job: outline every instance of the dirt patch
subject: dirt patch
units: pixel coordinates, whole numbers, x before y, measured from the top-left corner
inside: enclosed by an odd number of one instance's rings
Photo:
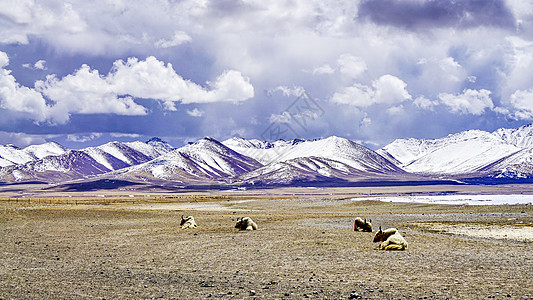
[[[15,299],[148,299],[152,298],[173,299],[225,298],[248,299],[347,299],[356,293],[366,299],[473,299],[490,298],[532,299],[533,283],[530,275],[533,268],[533,243],[493,238],[468,238],[450,233],[425,230],[420,224],[435,224],[470,223],[510,226],[520,222],[533,224],[533,208],[529,206],[481,206],[471,207],[367,201],[354,201],[302,197],[298,199],[257,199],[253,201],[236,201],[244,199],[224,199],[208,202],[228,209],[205,209],[193,201],[161,199],[160,205],[154,202],[139,204],[128,203],[88,205],[62,204],[0,203],[0,298]],[[409,243],[409,250],[397,252],[378,251],[372,233],[352,232],[354,216],[372,219],[374,226],[397,227]],[[251,216],[260,229],[252,232],[238,231],[234,228],[236,217]],[[193,215],[199,227],[193,230],[179,230],[180,214]],[[140,205],[147,209],[134,208]]]
[[[491,239],[505,239],[518,241],[522,242],[533,243],[533,225],[529,224],[505,225],[483,224],[475,224],[461,223],[457,224],[445,223],[412,223],[410,225],[418,229],[432,232],[456,234],[466,236]]]

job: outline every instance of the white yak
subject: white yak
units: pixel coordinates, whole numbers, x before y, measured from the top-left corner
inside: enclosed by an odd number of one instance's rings
[[[385,250],[405,250],[408,248],[408,244],[404,238],[400,234],[396,228],[390,228],[384,231],[383,232],[380,225],[379,231],[376,232],[373,242],[381,242],[378,249]]]
[[[180,224],[182,229],[195,228],[197,227],[197,225],[195,221],[193,216],[188,216],[184,218],[183,214],[181,217],[181,222]]]
[[[235,228],[237,228],[240,230],[257,230],[257,224],[249,217],[242,217],[238,219],[237,220],[237,224],[236,222]]]

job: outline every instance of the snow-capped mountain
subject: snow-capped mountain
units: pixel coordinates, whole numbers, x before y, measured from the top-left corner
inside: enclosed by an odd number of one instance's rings
[[[279,140],[272,142],[262,141],[255,139],[248,140],[238,137],[234,137],[222,142],[222,144],[243,155],[251,157],[265,165],[274,162],[279,158],[280,154],[284,153],[296,146],[305,140],[297,139],[287,141],[283,140]]]
[[[502,128],[497,130],[493,132],[493,134],[509,144],[514,145],[520,148],[527,148],[533,146],[533,124],[529,124],[516,128]]]
[[[96,147],[91,147],[80,150],[70,150],[56,143],[48,143],[41,145],[30,146],[24,149],[20,149],[13,146],[1,146],[2,153],[11,160],[0,161],[4,165],[0,165],[0,179],[8,181],[33,180],[37,179],[50,182],[54,182],[66,180],[84,178],[103,174],[115,170],[146,162],[167,153],[167,149],[173,149],[170,145],[158,139],[154,144],[150,144],[138,141],[128,143],[112,142]]]
[[[138,141],[125,143],[115,142],[111,142],[95,147],[86,148],[81,150],[90,156],[95,160],[110,170],[116,170],[135,165],[147,162],[173,150],[173,147],[166,143],[156,138],[145,143]]]
[[[38,145],[32,145],[27,147],[23,149],[17,147],[13,145],[0,145],[0,167],[22,164],[44,158],[48,156],[55,155],[60,155],[68,151],[68,149],[54,142],[49,142],[44,144]]]
[[[36,180],[40,180],[48,182],[58,182],[102,174],[111,171],[97,162],[84,152],[75,150],[69,150],[65,153],[60,155],[51,155],[35,161],[31,161],[24,164],[8,166],[0,169],[0,178],[7,181]]]
[[[450,175],[474,173],[479,171],[486,166],[502,158],[521,150],[518,142],[516,145],[510,142],[512,140],[509,135],[502,135],[503,131],[498,131],[491,133],[479,130],[469,130],[438,139],[427,140],[421,139],[399,139],[377,151],[386,157],[390,156],[398,161],[400,166],[406,171],[414,173],[437,174],[445,174]],[[502,136],[507,136],[507,138],[502,138]]]
[[[227,184],[296,184],[316,182],[322,184],[385,180],[429,180],[420,176],[451,176],[464,179],[509,178],[533,178],[533,124],[514,129],[500,129],[491,133],[479,130],[471,130],[449,135],[439,139],[399,139],[377,151],[373,151],[350,140],[335,136],[313,140],[281,140],[272,142],[232,138],[221,143],[209,137],[177,149],[157,138],[144,142],[139,141],[126,143],[112,142],[79,150],[70,150],[56,143],[30,146],[23,149],[10,145],[0,146],[0,180],[7,182],[37,180],[47,182],[60,182],[76,179],[123,179],[132,181],[167,182],[186,185]]]
[[[276,163],[285,162],[299,158],[309,158],[322,159],[326,161],[334,161],[350,167],[355,170],[366,172],[381,173],[397,172],[404,173],[401,169],[380,155],[367,148],[347,139],[333,136],[327,138],[314,140],[279,141],[272,143],[260,142],[256,140],[247,141],[240,139],[239,140],[233,139],[225,141],[225,145],[242,154],[254,157],[259,161],[270,163]]]
[[[317,157],[340,162],[360,171],[378,173],[386,173],[395,172],[404,173],[402,170],[380,155],[373,151],[348,139],[332,136],[324,139],[306,141],[298,144],[292,147],[275,159],[276,162],[286,161],[297,158],[312,157]]]
[[[239,154],[212,138],[204,138],[194,143],[175,150],[165,154],[149,162],[127,168],[109,174],[115,178],[145,180],[170,180],[187,183],[210,180],[220,180],[227,178],[235,177],[258,168],[262,167],[262,164],[247,156]]]
[[[365,177],[369,174],[356,169],[344,163],[337,161],[319,157],[302,157],[279,162],[275,162],[250,172],[244,174],[237,179],[240,181],[249,184],[281,184],[285,185],[289,184],[307,182],[327,182],[343,180],[352,180],[356,177]]]
[[[485,173],[493,177],[525,178],[532,177],[533,175],[533,147],[528,147],[496,161],[480,169],[480,172]]]
[[[154,137],[149,140],[145,143],[155,148],[160,154],[164,154],[169,152],[175,150],[175,148],[166,142],[161,139],[157,137]]]

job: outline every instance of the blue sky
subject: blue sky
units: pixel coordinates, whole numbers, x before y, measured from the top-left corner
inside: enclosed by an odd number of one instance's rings
[[[533,2],[517,0],[495,1],[372,0],[322,1],[314,0],[156,1],[97,0],[93,1],[0,1],[0,144],[26,145],[54,141],[74,149],[113,141],[146,140],[153,136],[161,137],[176,146],[207,136],[222,140],[235,136],[247,138],[275,138],[269,132],[273,127],[284,128],[286,138],[316,138],[334,135],[350,138],[374,149],[404,137],[436,138],[467,129],[494,130],[501,127],[516,127],[533,122]],[[314,109],[307,111],[293,110],[309,99]]]

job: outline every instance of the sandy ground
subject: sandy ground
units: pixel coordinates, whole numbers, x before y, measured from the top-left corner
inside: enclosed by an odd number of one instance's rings
[[[532,205],[466,206],[438,205],[368,201],[351,201],[348,189],[337,194],[331,190],[307,191],[291,196],[285,191],[263,196],[230,195],[226,197],[133,198],[51,198],[10,201],[6,199],[0,202],[0,299],[181,299],[229,298],[244,299],[348,299],[357,295],[365,299],[533,299],[533,244],[529,238],[533,223],[533,209]],[[380,251],[372,241],[373,233],[352,232],[352,221],[355,216],[372,219],[374,227],[397,227],[409,243],[409,250],[397,252]],[[259,224],[259,231],[239,232],[234,228],[236,217],[250,216]],[[199,227],[193,230],[179,230],[180,214],[194,215]]]

